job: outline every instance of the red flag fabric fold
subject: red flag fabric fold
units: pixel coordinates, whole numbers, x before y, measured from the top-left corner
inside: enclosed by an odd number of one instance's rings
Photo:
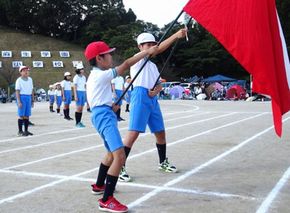
[[[183,9],[187,13],[191,16],[214,36],[253,77],[253,91],[271,96],[273,116],[276,133],[280,137],[282,133],[282,115],[286,113],[290,110],[290,66],[285,42],[276,9],[275,0],[190,0]]]

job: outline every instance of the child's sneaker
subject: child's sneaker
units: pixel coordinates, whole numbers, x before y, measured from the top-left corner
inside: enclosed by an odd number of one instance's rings
[[[24,136],[24,132],[23,131],[19,131],[17,134],[18,137],[23,136]]]
[[[131,178],[128,174],[126,170],[125,166],[122,166],[119,176],[119,181],[124,182],[130,182],[131,180]]]
[[[93,184],[91,185],[92,189],[92,192],[91,190],[92,194],[98,195],[103,194],[105,189],[105,185],[104,185],[100,187],[95,184]]]
[[[161,171],[172,173],[176,173],[177,172],[177,168],[169,163],[168,160],[168,158],[167,158],[163,161],[165,162],[160,163],[158,169]]]
[[[110,196],[106,202],[102,202],[104,201],[101,199],[98,200],[99,206],[99,210],[104,211],[110,212],[123,213],[128,211],[128,207],[127,206],[122,204],[112,196]]]
[[[79,128],[84,128],[85,126],[82,122],[78,122],[80,123],[76,124],[76,127]]]
[[[23,134],[23,136],[32,136],[34,134],[28,131],[25,131]]]

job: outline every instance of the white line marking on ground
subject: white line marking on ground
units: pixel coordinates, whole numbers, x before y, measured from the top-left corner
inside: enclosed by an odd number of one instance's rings
[[[57,140],[43,143],[34,145],[32,145],[21,147],[16,148],[7,150],[0,151],[0,154],[16,151],[17,151],[34,148],[42,146],[44,146],[59,143],[73,140],[77,140],[81,138],[84,138],[99,135],[96,133],[91,133],[93,134],[88,134],[81,136],[74,137]],[[170,119],[164,120],[164,122],[168,122],[182,119],[187,118],[189,118],[206,114],[210,114],[207,112],[205,112],[205,113],[189,115],[181,117]],[[122,127],[124,128],[120,128],[119,131],[126,130],[127,130],[127,127]],[[61,131],[60,133],[62,133]]]
[[[183,193],[193,194],[198,195],[202,195],[214,197],[232,198],[236,198],[246,200],[256,200],[256,198],[252,197],[233,194],[229,193],[225,193],[212,191],[205,191],[197,189],[187,189],[172,187],[167,187],[144,184],[138,183],[132,183],[118,182],[118,185],[133,187],[145,188],[150,189],[161,189],[165,191],[171,191]],[[77,181],[94,183],[96,179],[88,178],[84,178],[68,176],[60,175],[55,175],[40,173],[21,171],[4,170],[0,170],[0,173],[12,174],[17,175],[27,176],[40,177],[59,179],[70,179],[70,181]]]
[[[98,167],[93,169],[85,171],[81,173],[76,174],[70,177],[55,181],[48,184],[43,185],[32,189],[9,197],[4,199],[0,200],[0,205],[6,202],[11,202],[16,199],[27,196],[28,195],[36,192],[46,188],[51,187],[60,183],[68,181],[76,177],[80,177],[80,176],[88,174],[97,170],[98,170]],[[232,122],[232,125],[243,121],[255,118],[264,114],[266,113],[262,113],[259,115],[253,116],[249,118],[243,119],[239,121]],[[127,159],[135,158],[144,154],[141,153],[139,154],[133,155]],[[148,153],[156,150],[154,149],[149,150],[142,153]],[[223,126],[229,126],[230,124],[230,123],[226,125]],[[209,129],[208,131],[205,132],[209,132]],[[185,176],[187,174],[186,172]],[[219,129],[222,127],[218,128]],[[170,145],[169,143],[168,145]]]
[[[43,136],[56,134],[68,132],[79,130],[83,130],[85,128],[81,129],[83,128],[75,128],[73,127],[69,129],[56,131],[44,133],[36,135],[33,135],[33,138],[37,137],[41,137]],[[16,137],[8,139],[0,140],[0,143],[2,143],[14,141],[25,139],[29,139],[32,137]]]
[[[80,136],[68,138],[66,138],[58,140],[47,142],[39,144],[32,145],[15,148],[7,150],[0,151],[0,154],[8,153],[10,152],[23,150],[30,149],[38,147],[45,146],[58,143],[69,141],[76,140],[83,138],[94,136],[98,136],[100,134],[96,133],[91,133],[93,134],[88,134]],[[191,118],[200,115],[208,114],[208,112],[204,112],[206,113],[198,114],[197,114],[181,117],[165,120],[165,122],[173,121],[186,118]],[[125,130],[129,129],[126,127],[122,127],[124,128],[120,128],[119,131]],[[206,120],[199,120],[202,121],[208,121],[208,119],[204,119]],[[209,119],[215,119],[215,117],[211,118]]]
[[[234,147],[212,159],[199,166],[172,180],[164,184],[163,186],[168,187],[169,187],[181,181],[198,172],[203,169],[220,160],[232,153],[238,150],[253,140],[262,135],[273,129],[273,126],[270,127],[258,133]],[[137,206],[151,198],[155,196],[163,191],[162,189],[156,189],[146,194],[128,205],[128,208],[133,208]],[[283,122],[284,122],[290,118],[290,117],[288,118],[283,120]]]
[[[56,131],[43,133],[41,134],[33,135],[33,138],[40,137],[47,135],[52,135],[62,133],[73,131],[80,130],[85,130],[85,128],[78,128],[72,127],[72,128],[64,130],[60,130]],[[199,107],[195,106],[192,107],[196,108],[192,110],[182,111],[167,113],[164,114],[164,116],[170,115],[175,114],[173,115],[177,114],[190,113],[199,110]],[[15,137],[8,139],[0,140],[0,143],[13,142],[13,141],[29,139],[31,137]]]
[[[103,147],[103,144],[99,144],[101,145],[93,146],[86,148],[78,150],[77,150],[70,152],[64,153],[57,155],[52,156],[40,159],[35,161],[31,161],[26,163],[19,164],[17,165],[4,168],[4,169],[8,170],[6,169],[13,169],[25,166],[30,165],[41,162],[54,159],[67,156],[68,155],[74,154],[77,153],[86,151],[94,149],[101,147]]]
[[[267,197],[263,202],[259,208],[256,212],[257,213],[264,213],[268,212],[269,209],[272,203],[279,193],[285,184],[289,179],[290,175],[290,166],[285,173],[284,173],[282,177],[275,186],[272,190],[268,195]]]
[[[86,148],[69,152],[44,158],[38,160],[20,164],[4,168],[2,169],[14,169],[16,168],[34,164],[37,163],[49,160],[51,160],[69,155],[74,154],[81,152],[86,151],[93,149],[102,147],[104,145],[96,145],[98,146],[93,146]],[[182,127],[193,124],[207,121],[220,118],[230,116],[236,113],[229,113],[231,114],[222,115],[209,118],[202,120],[192,122],[181,125],[173,126],[166,129],[169,130]],[[140,138],[150,134],[152,134],[148,132],[141,135],[140,134]],[[41,146],[39,145],[33,145],[34,147],[32,147],[33,149],[35,146]],[[61,139],[66,141],[69,139]],[[222,128],[222,126],[218,127],[221,128]],[[87,136],[83,136],[81,137],[85,137]],[[248,117],[246,120],[249,119]],[[206,133],[208,133],[207,130]],[[53,142],[48,142],[51,143]],[[126,127],[125,129],[127,129]],[[30,149],[31,147],[30,145]],[[154,148],[153,150],[155,150]],[[228,127],[228,124],[227,125]]]

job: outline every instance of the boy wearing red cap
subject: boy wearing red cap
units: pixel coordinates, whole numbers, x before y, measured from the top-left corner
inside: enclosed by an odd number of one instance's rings
[[[121,75],[133,65],[144,57],[154,54],[157,50],[157,45],[146,50],[142,51],[130,58],[124,61],[121,65],[114,67],[111,53],[116,49],[114,48],[110,48],[105,42],[99,41],[90,43],[86,48],[85,52],[85,56],[92,67],[92,69],[87,81],[87,98],[92,111],[91,116],[91,120],[94,126],[104,141],[107,152],[100,165],[98,177],[96,183],[92,185],[92,192],[95,194],[99,194],[104,193],[103,198],[99,199],[99,209],[103,211],[114,212],[127,212],[128,208],[115,199],[113,195],[121,168],[125,161],[125,154],[121,137],[117,125],[117,120],[115,112],[120,108],[112,103],[112,97],[111,82],[117,75]]]
[[[28,131],[29,121],[29,116],[31,116],[31,109],[33,105],[34,96],[33,93],[33,82],[31,77],[29,77],[29,67],[25,66],[20,66],[19,68],[19,72],[21,76],[17,79],[15,84],[16,96],[16,100],[18,108],[18,117],[19,115],[18,123],[18,127],[19,131],[18,132],[18,136],[26,136],[33,135],[32,133]],[[23,133],[22,126],[24,123],[24,131]]]
[[[165,172],[177,172],[176,167],[170,164],[166,156],[166,145],[165,128],[162,113],[158,102],[157,95],[162,89],[162,87],[160,83],[152,90],[159,76],[159,72],[157,66],[149,60],[144,67],[145,58],[133,65],[130,70],[130,75],[133,79],[142,66],[143,67],[142,71],[135,80],[133,84],[134,89],[131,94],[131,103],[129,129],[124,140],[124,150],[127,158],[133,145],[137,139],[140,133],[144,133],[148,124],[151,131],[155,136],[156,140],[156,145],[159,157],[159,162],[158,169]],[[138,48],[143,51],[149,48],[157,43],[154,36],[149,33],[142,33],[137,38]],[[158,49],[158,53],[165,51],[174,41],[180,38],[185,37],[186,33],[186,29],[181,29],[170,37],[161,43]],[[131,178],[126,171],[125,165],[123,166],[119,177],[119,181],[130,182]]]

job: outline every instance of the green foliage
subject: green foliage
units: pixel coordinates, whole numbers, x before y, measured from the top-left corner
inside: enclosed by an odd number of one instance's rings
[[[138,52],[135,38],[142,32],[151,32],[159,40],[171,23],[168,23],[163,29],[159,29],[156,25],[139,20],[131,9],[126,11],[122,0],[65,0],[61,1],[57,0],[0,0],[0,25],[6,26],[35,34],[40,34],[78,44],[83,48],[90,42],[100,40],[105,40],[110,46],[118,48],[115,55],[116,64]],[[197,24],[194,29],[189,30],[190,41],[180,40],[178,46],[171,59],[168,67],[166,71],[175,78],[188,77],[195,75],[203,76],[207,76],[219,73],[235,77],[243,77],[248,75],[240,65],[229,54],[207,31]],[[290,52],[290,10],[290,0],[276,0],[277,7],[289,52]],[[161,69],[170,52],[170,49],[154,59]],[[170,35],[180,28],[180,25],[173,28],[168,35]]]

